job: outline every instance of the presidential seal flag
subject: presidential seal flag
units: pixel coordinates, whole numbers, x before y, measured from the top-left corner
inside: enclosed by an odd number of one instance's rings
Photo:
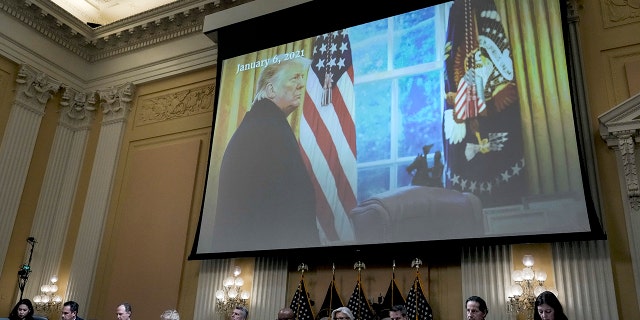
[[[510,43],[493,0],[455,0],[450,11],[444,57],[445,100],[444,104],[443,123],[446,188],[475,194],[481,199],[485,207],[509,204],[527,194],[521,114],[512,58]]]
[[[346,30],[340,30],[315,37],[313,45],[313,56],[307,78],[306,91],[300,128],[300,143],[308,170],[314,181],[316,200],[316,213],[321,232],[321,241],[326,244],[342,241],[355,240],[347,214],[357,205],[356,194],[357,180],[354,75],[349,37]]]

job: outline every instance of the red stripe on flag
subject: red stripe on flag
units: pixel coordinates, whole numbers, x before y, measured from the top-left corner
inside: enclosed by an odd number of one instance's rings
[[[311,174],[311,180],[314,186],[316,202],[316,216],[326,236],[330,240],[335,241],[339,239],[334,223],[334,218],[332,210],[322,189],[320,186],[315,174]],[[308,172],[313,172],[308,156],[302,147],[300,147],[301,152],[305,165],[307,168]]]
[[[305,107],[303,111],[304,116],[315,135],[317,144],[323,155],[331,173],[334,178],[338,194],[345,212],[349,212],[357,203],[355,195],[352,189],[347,176],[340,162],[338,151],[325,124],[322,120],[315,107],[310,107],[314,105],[311,98],[306,93],[305,98]],[[335,100],[338,95],[334,95],[333,99]],[[353,121],[344,121],[353,124]],[[352,131],[355,132],[355,126]],[[341,118],[345,118],[344,114]],[[349,113],[349,120],[351,118]]]
[[[332,91],[333,91],[333,103],[334,109],[337,115],[344,135],[355,158],[356,152],[356,145],[355,124],[353,118],[348,110],[338,86],[335,86]],[[352,68],[348,69],[351,70]]]

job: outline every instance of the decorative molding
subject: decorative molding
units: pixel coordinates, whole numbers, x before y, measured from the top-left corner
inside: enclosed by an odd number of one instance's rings
[[[182,0],[100,27],[93,29],[77,19],[49,0],[18,1],[14,0],[0,0],[0,9],[23,23],[36,30],[45,37],[75,54],[88,62],[94,62],[179,38],[197,33],[202,33],[204,18],[209,14],[236,6],[253,0]]]
[[[16,103],[31,111],[42,115],[47,101],[51,98],[52,94],[57,92],[61,86],[60,82],[50,77],[46,74],[27,65],[23,64],[20,69],[17,76],[16,81],[18,83],[16,97]]]
[[[621,1],[601,0],[602,15],[604,22],[604,28],[609,28],[632,23],[640,22],[640,1],[636,0]]]
[[[599,116],[600,130],[601,138],[606,141],[608,147],[617,151],[617,155],[619,162],[623,167],[621,172],[624,176],[627,195],[630,207],[634,210],[640,209],[640,189],[638,181],[635,151],[635,145],[640,133],[640,92],[605,113]]]
[[[569,22],[574,23],[580,21],[579,16],[579,11],[583,9],[583,0],[566,0],[567,10],[567,17]]]
[[[618,146],[623,167],[630,207],[634,210],[638,210],[640,207],[640,190],[638,182],[635,150],[635,145],[633,131],[625,131],[617,133],[619,139]]]
[[[127,83],[121,86],[108,89],[98,92],[101,102],[103,117],[103,124],[107,124],[120,121],[124,121],[128,115],[129,111],[130,111],[132,98],[135,92],[135,86],[131,83]]]
[[[603,64],[605,70],[602,71],[609,75],[605,78],[608,92],[614,104],[624,100],[638,91],[631,91],[630,82],[636,78],[635,74],[630,76],[628,68],[631,65],[640,62],[640,43],[637,43],[601,51],[605,62]],[[620,40],[625,36],[620,32]]]
[[[598,117],[600,134],[602,139],[605,140],[610,148],[617,147],[618,142],[618,132],[628,132],[631,130],[635,131],[634,136],[638,135],[637,133],[640,128],[640,93],[637,94],[624,101],[616,106],[613,107],[608,111],[602,114]]]
[[[74,89],[66,87],[61,99],[60,105],[65,116],[60,118],[60,123],[70,129],[87,129],[95,116],[96,106],[96,92],[79,92]]]
[[[212,111],[215,88],[215,84],[209,84],[204,86],[189,89],[143,100],[138,103],[135,121],[139,125],[143,125],[195,115]]]

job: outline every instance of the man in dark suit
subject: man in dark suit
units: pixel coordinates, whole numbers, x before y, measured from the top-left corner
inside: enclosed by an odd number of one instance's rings
[[[253,104],[229,141],[221,163],[216,213],[213,229],[213,250],[238,251],[308,247],[320,246],[320,240],[316,220],[316,202],[314,185],[305,165],[298,141],[286,117],[299,107],[305,94],[305,78],[308,66],[306,60],[299,58],[270,64],[263,69],[258,81]]]
[[[79,305],[77,302],[73,301],[68,301],[63,304],[63,307],[61,311],[61,319],[64,320],[85,320],[77,316]]]

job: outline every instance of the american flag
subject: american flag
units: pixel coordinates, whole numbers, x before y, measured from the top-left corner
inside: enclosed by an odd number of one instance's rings
[[[320,320],[323,318],[330,318],[332,311],[340,307],[343,307],[344,305],[335,286],[335,276],[334,276],[327,291],[326,295],[319,311],[316,317],[316,320]]]
[[[291,302],[290,307],[294,312],[296,320],[313,320],[314,316],[312,308],[311,309],[310,299],[304,283],[304,278],[302,278],[299,284]]]
[[[350,298],[347,306],[352,312],[356,320],[375,320],[376,318],[373,310],[371,306],[364,293],[360,280],[359,279]]]
[[[410,320],[433,320],[432,310],[424,294],[421,284],[419,276],[420,275],[416,275],[416,278],[407,296],[406,308],[407,310],[407,318]]]
[[[325,242],[353,240],[353,233],[347,214],[357,205],[356,194],[357,173],[356,167],[355,95],[353,82],[354,76],[349,38],[346,29],[317,36],[314,41],[312,62],[308,76],[306,92],[300,129],[300,142],[307,166],[315,185],[317,205],[316,212]]]

